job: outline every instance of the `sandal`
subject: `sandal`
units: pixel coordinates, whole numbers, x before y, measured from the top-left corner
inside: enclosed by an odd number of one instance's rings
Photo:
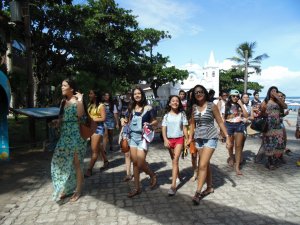
[[[71,198],[70,197],[70,202],[75,202],[80,198],[81,194],[80,192],[75,191]]]
[[[109,165],[109,161],[107,159],[104,163],[104,164],[101,168],[100,166],[100,171],[107,169]]]
[[[202,192],[201,193],[202,198],[203,198],[209,195],[210,194],[214,193],[214,190],[212,186],[207,186],[206,190],[205,190]],[[209,190],[210,188],[210,192]]]
[[[231,167],[235,166],[234,165],[234,159],[230,157],[227,159],[228,166],[229,165]]]
[[[196,191],[196,192],[193,198],[192,199],[192,200],[194,204],[195,205],[199,205],[200,201],[202,198],[202,194],[201,193]]]
[[[85,178],[91,177],[93,175],[92,170],[93,169],[87,169],[86,173],[84,175]]]
[[[132,191],[128,193],[128,197],[131,198],[137,195],[141,194],[141,190],[139,189],[133,189]]]
[[[151,181],[150,186],[151,189],[154,189],[156,187],[157,183],[157,176],[155,173],[151,178],[150,176]]]
[[[133,176],[131,175],[127,175],[123,178],[123,182],[127,182],[131,180],[132,180]]]

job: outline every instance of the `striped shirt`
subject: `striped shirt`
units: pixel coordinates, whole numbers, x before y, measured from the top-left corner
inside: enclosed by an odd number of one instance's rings
[[[215,105],[211,102],[207,102],[207,105],[205,109],[201,112],[199,111],[197,106],[195,104],[193,107],[193,112],[195,124],[195,129],[194,138],[197,139],[209,139],[218,138],[218,133],[217,129],[214,125],[213,105]]]

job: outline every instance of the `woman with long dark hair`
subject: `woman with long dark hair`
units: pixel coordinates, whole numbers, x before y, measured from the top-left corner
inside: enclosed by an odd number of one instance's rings
[[[239,90],[231,90],[230,95],[228,101],[225,106],[225,125],[227,129],[229,143],[225,146],[228,150],[229,154],[229,158],[227,160],[228,164],[235,167],[236,175],[243,175],[240,169],[240,163],[242,158],[243,144],[244,137],[245,133],[245,123],[248,117],[248,113],[240,99]],[[235,151],[235,158],[234,155],[234,149]]]
[[[148,150],[148,143],[143,137],[143,130],[145,126],[149,127],[153,126],[157,124],[156,115],[154,109],[149,105],[147,105],[146,97],[144,92],[139,86],[133,89],[131,98],[132,100],[132,104],[130,108],[130,119],[129,123],[130,129],[130,153],[131,159],[133,163],[134,179],[134,183],[135,187],[132,191],[128,193],[128,197],[133,197],[141,193],[140,184],[140,172],[143,171],[150,176],[151,182],[150,188],[154,188],[157,183],[157,179],[156,175],[149,167],[148,163],[146,162],[146,158]]]
[[[263,146],[265,155],[269,158],[266,165],[268,169],[272,170],[276,168],[275,167],[274,159],[283,159],[283,153],[285,149],[284,131],[281,125],[281,121],[280,116],[282,109],[286,109],[287,105],[284,102],[278,95],[278,87],[273,86],[268,89],[267,95],[261,105],[261,112],[267,116],[268,126],[268,130],[263,135]]]
[[[179,158],[184,145],[185,140],[187,140],[188,136],[187,127],[188,123],[180,97],[176,95],[171,95],[168,100],[166,107],[166,111],[162,123],[162,134],[164,141],[164,145],[169,151],[172,162],[172,183],[168,193],[171,196],[175,195],[177,190],[176,184],[177,178],[180,182],[179,167]]]
[[[197,85],[193,88],[193,92],[191,98],[191,103],[192,107],[190,109],[191,119],[189,139],[188,144],[190,144],[195,138],[196,147],[199,152],[198,175],[197,189],[193,199],[194,204],[198,205],[202,197],[214,192],[212,181],[212,172],[210,166],[210,160],[217,146],[218,138],[218,131],[214,124],[215,118],[217,122],[225,136],[228,137],[228,135],[219,111],[218,107],[212,102],[210,102],[209,95],[207,89],[201,85]],[[206,181],[206,190],[202,191],[203,186]],[[229,139],[227,139],[227,143],[229,144]]]
[[[84,177],[83,176],[83,162],[86,151],[86,142],[80,135],[79,124],[79,120],[85,114],[82,99],[83,95],[77,92],[76,85],[74,81],[70,79],[65,79],[62,83],[61,90],[65,100],[62,100],[60,109],[60,119],[55,121],[56,125],[60,126],[61,134],[55,149],[51,163],[51,173],[54,190],[53,196],[56,201],[64,198],[69,195],[72,195],[69,201],[74,202],[78,200],[81,194]]]
[[[108,142],[110,146],[110,151],[114,150],[113,149],[113,133],[115,128],[119,129],[119,121],[118,112],[116,104],[114,104],[111,94],[107,92],[105,92],[103,98],[104,98],[104,102],[106,115],[106,119],[104,123],[105,131],[104,135],[103,148],[106,153],[106,149]],[[108,160],[107,159],[104,163],[103,167],[101,167],[101,169],[105,169],[107,168],[109,164]]]
[[[102,141],[103,143],[104,127],[104,122],[106,118],[105,106],[104,105],[101,101],[102,97],[100,92],[95,90],[90,90],[89,93],[89,99],[90,101],[88,106],[88,110],[87,110],[90,116],[97,124],[97,128],[95,132],[91,137],[91,149],[92,153],[90,162],[89,167],[86,172],[85,177],[89,177],[92,176],[92,172],[94,165],[98,158],[99,153],[99,149],[104,162],[108,161],[107,160],[106,155],[104,151]]]

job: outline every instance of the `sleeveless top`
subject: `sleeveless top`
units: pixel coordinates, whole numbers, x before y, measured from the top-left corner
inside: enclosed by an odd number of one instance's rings
[[[195,129],[194,138],[197,139],[211,139],[218,138],[218,133],[217,129],[214,125],[214,117],[212,109],[213,105],[213,103],[211,102],[207,102],[206,110],[205,108],[202,113],[199,111],[197,106],[195,104],[193,107],[193,112],[195,124]]]
[[[95,104],[89,104],[88,108],[88,112],[91,118],[93,119],[97,118],[101,118],[100,108],[105,106],[101,102],[97,108]],[[98,124],[100,123],[104,123],[102,122],[97,122]]]

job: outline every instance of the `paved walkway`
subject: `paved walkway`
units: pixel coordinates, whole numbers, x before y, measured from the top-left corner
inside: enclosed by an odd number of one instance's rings
[[[199,206],[194,206],[191,201],[197,184],[189,181],[192,174],[190,157],[180,161],[180,169],[184,179],[175,197],[169,197],[167,193],[171,182],[171,163],[168,152],[164,149],[161,142],[157,141],[152,144],[147,158],[151,168],[155,170],[158,175],[159,188],[149,191],[149,178],[142,174],[143,194],[132,199],[127,198],[127,193],[133,185],[132,181],[127,183],[121,181],[124,176],[124,157],[119,151],[109,152],[110,168],[102,173],[98,170],[103,162],[98,162],[94,170],[95,175],[85,181],[83,196],[75,203],[65,202],[59,206],[51,200],[52,188],[50,173],[50,157],[42,152],[32,152],[29,157],[25,155],[12,163],[0,166],[1,171],[0,178],[0,224],[4,225],[13,224],[76,224],[80,225],[101,224],[207,224],[300,224],[300,168],[296,167],[295,162],[300,155],[299,142],[293,138],[294,128],[288,128],[288,135],[289,139],[288,146],[293,152],[293,156],[286,156],[288,163],[273,171],[267,170],[263,164],[257,164],[253,162],[253,158],[260,144],[260,138],[248,138],[245,147],[244,152],[246,163],[243,167],[244,176],[236,176],[233,170],[226,165],[227,153],[224,144],[220,143],[212,159],[213,177],[215,192],[201,201]]]

